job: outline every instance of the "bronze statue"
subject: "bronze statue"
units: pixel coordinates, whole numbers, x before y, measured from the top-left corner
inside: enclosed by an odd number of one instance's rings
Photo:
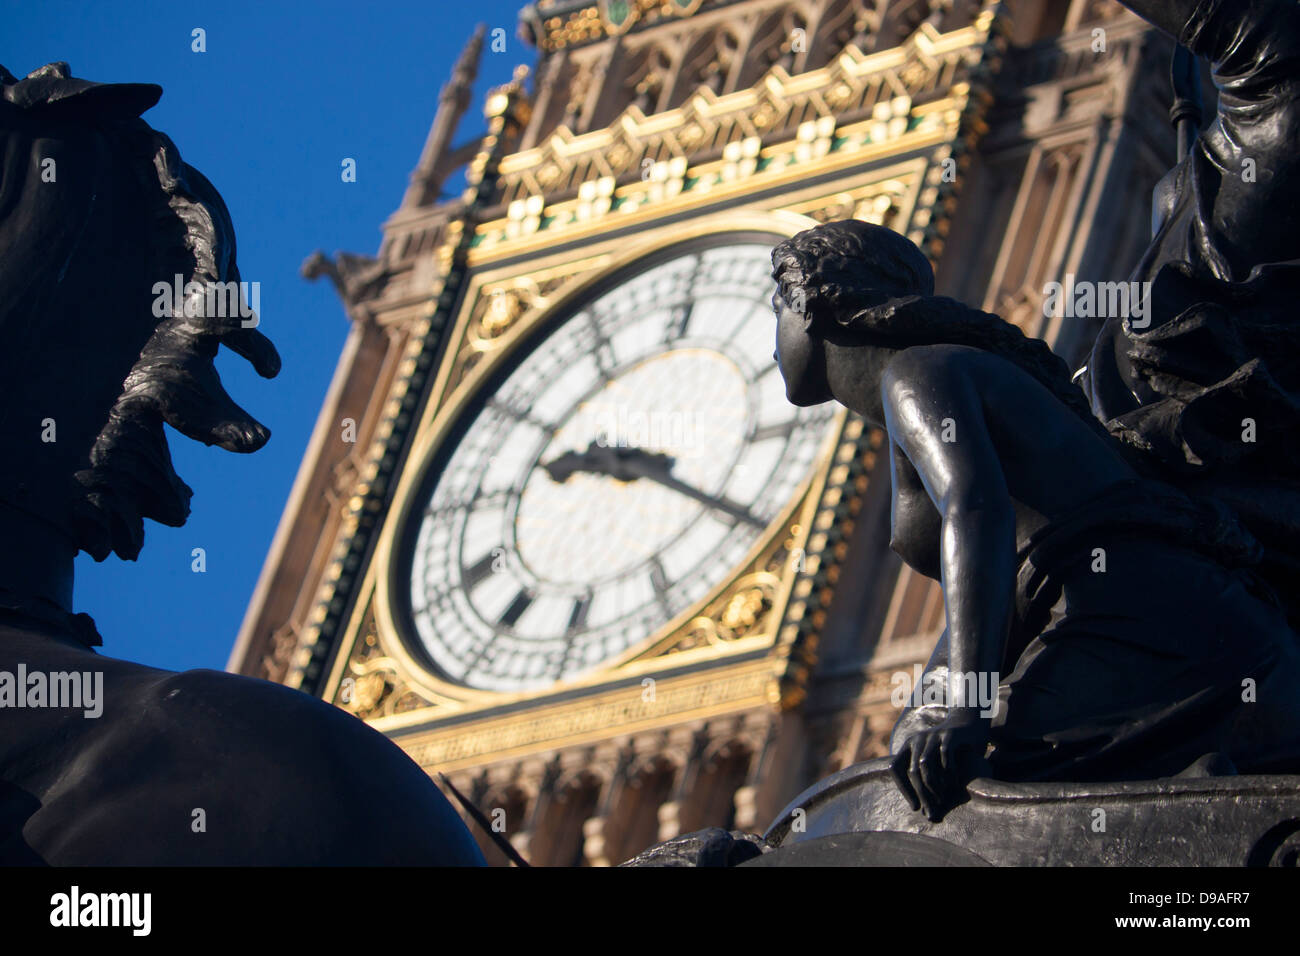
[[[1294,308],[1300,287],[1300,156],[1295,147],[1300,119],[1300,6],[1290,0],[1217,3],[1201,0],[1124,0],[1126,5],[1211,64],[1218,95],[1217,113],[1155,190],[1152,239],[1130,278],[1151,283],[1149,325],[1139,329],[1121,318],[1110,318],[1100,333],[1081,377],[1097,417],[1127,442],[1142,449],[1153,471],[1185,488],[1226,503],[1259,540],[1264,550],[1258,570],[1284,601],[1293,627],[1300,628],[1300,455],[1300,328]]]
[[[66,63],[53,63],[20,81],[0,67],[0,364],[0,528],[0,806],[0,862],[36,864],[478,864],[484,861],[470,834],[431,780],[389,740],[333,706],[278,685],[208,670],[172,673],[98,655],[91,648],[101,642],[89,617],[70,613],[75,554],[134,559],[142,546],[144,517],[178,527],[188,516],[190,490],[172,470],[163,423],[191,438],[241,453],[260,449],[270,434],[225,393],[212,362],[220,345],[231,347],[267,378],[279,372],[280,358],[246,307],[212,309],[210,290],[240,288],[232,223],[219,194],[199,172],[183,162],[171,141],[139,118],[162,94],[156,85],[90,83],[70,76]],[[59,706],[55,688],[78,691],[77,707]],[[181,296],[157,295],[180,276]]]
[[[903,712],[894,730],[890,758],[849,766],[797,795],[768,830],[753,865],[881,862],[1294,865],[1300,793],[1300,423],[1300,234],[1294,226],[1300,212],[1300,6],[1291,0],[1122,0],[1211,65],[1219,93],[1216,119],[1198,135],[1195,64],[1185,51],[1173,63],[1180,162],[1155,189],[1152,241],[1130,279],[1151,284],[1143,314],[1111,319],[1102,330],[1076,388],[1061,359],[1002,320],[934,294],[929,264],[911,242],[883,228],[859,222],[827,223],[784,242],[773,252],[778,359],[791,402],[801,405],[837,400],[888,431],[892,482],[892,546],[912,568],[942,581],[948,622],[924,678],[927,693]],[[735,834],[703,830],[645,852],[630,865],[704,865],[740,846]],[[1105,807],[1125,821],[1113,834],[1087,826]],[[989,674],[999,675],[996,707],[979,692]]]
[[[1210,755],[1244,773],[1300,768],[1300,641],[1288,626],[1275,593],[1251,571],[1261,557],[1259,545],[1224,507],[1143,475],[1136,457],[1099,424],[1062,363],[1046,346],[997,317],[935,295],[928,263],[912,243],[883,227],[849,220],[822,225],[782,243],[773,251],[778,359],[791,402],[802,405],[836,399],[888,432],[893,496],[891,546],[910,566],[943,582],[948,624],[930,667],[950,677],[943,704],[907,710],[896,729],[893,748],[900,787],[915,805],[937,819],[977,774],[1012,780],[1117,780],[1172,776]],[[997,707],[970,698],[975,676],[1002,674]],[[1259,690],[1255,701],[1242,700],[1246,679]]]

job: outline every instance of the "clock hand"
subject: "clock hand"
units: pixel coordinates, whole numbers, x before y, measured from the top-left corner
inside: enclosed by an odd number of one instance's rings
[[[671,489],[700,502],[713,509],[724,513],[756,528],[761,529],[766,528],[766,522],[751,513],[741,505],[724,497],[709,495],[671,476],[661,477],[650,475],[651,479]]]
[[[580,452],[568,451],[542,466],[556,483],[565,483],[574,473],[585,470],[586,459]]]
[[[662,453],[650,453],[638,448],[606,445],[594,440],[584,452],[568,451],[543,466],[555,481],[563,483],[574,473],[579,471],[604,475],[626,482],[641,477],[653,478],[658,474],[667,475],[675,460]]]
[[[675,460],[666,454],[648,452],[640,448],[605,445],[593,441],[584,452],[568,451],[543,466],[554,481],[562,483],[578,471],[609,476],[621,481],[630,481],[639,478],[646,478],[761,530],[767,524],[739,504],[723,497],[708,494],[670,475]]]

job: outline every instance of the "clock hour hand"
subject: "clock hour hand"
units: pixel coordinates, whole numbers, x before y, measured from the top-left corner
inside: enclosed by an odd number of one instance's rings
[[[672,476],[671,470],[676,461],[666,454],[649,452],[639,448],[602,444],[594,440],[584,452],[567,451],[543,466],[554,481],[563,483],[576,471],[604,475],[626,482],[644,477],[758,529],[767,525],[739,504],[724,497],[710,495]]]
[[[604,475],[626,483],[641,477],[654,478],[658,475],[668,476],[675,460],[663,453],[650,453],[638,448],[607,445],[593,441],[584,452],[567,451],[543,466],[554,481],[564,483],[573,473],[582,472]]]

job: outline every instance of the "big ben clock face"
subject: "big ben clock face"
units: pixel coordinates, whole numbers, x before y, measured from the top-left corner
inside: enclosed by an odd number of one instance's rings
[[[789,405],[773,356],[775,324],[771,309],[770,243],[732,241],[649,261],[600,287],[517,348],[485,385],[430,465],[425,490],[410,518],[399,585],[409,583],[409,618],[428,657],[444,678],[473,688],[500,691],[537,689],[587,673],[650,637],[726,579],[793,498],[820,453],[834,410],[828,405],[800,409]]]

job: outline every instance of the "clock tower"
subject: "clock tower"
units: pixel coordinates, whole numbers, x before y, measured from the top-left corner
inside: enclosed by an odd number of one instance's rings
[[[905,568],[888,550],[888,470],[879,435],[838,406],[793,407],[774,364],[769,249],[815,223],[856,216],[903,232],[936,262],[940,291],[1001,314],[1075,358],[1097,329],[1044,316],[1042,287],[1065,276],[1117,280],[1145,241],[1151,187],[1173,160],[1166,116],[1168,46],[1109,0],[538,0],[519,15],[538,62],[487,97],[485,134],[456,146],[484,35],[479,31],[454,69],[402,205],[387,222],[378,256],[311,257],[304,272],[333,280],[353,327],[231,659],[231,670],[286,683],[341,706],[390,736],[430,773],[444,772],[534,864],[616,864],[657,841],[710,825],[758,831],[808,782],[886,749],[896,689],[926,659],[944,621],[938,586]],[[464,167],[465,192],[443,199],[443,186]]]

